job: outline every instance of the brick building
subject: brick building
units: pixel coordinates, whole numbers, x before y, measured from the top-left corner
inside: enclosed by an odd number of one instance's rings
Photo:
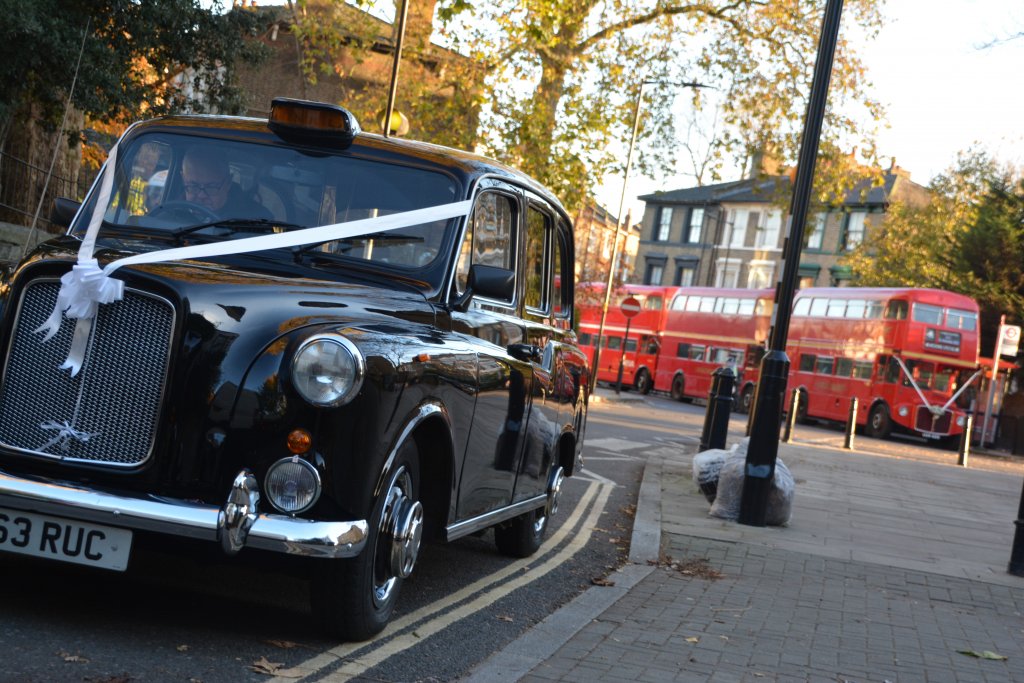
[[[792,180],[789,175],[773,175],[640,196],[646,202],[633,282],[645,284],[708,286],[751,288],[774,286],[781,274],[783,242],[787,233],[789,200]],[[808,216],[799,268],[800,287],[848,285],[852,273],[839,262],[844,254],[859,245],[879,222],[893,200],[919,206],[928,201],[928,190],[910,179],[910,174],[893,164],[877,187],[865,181],[848,192],[843,204]]]

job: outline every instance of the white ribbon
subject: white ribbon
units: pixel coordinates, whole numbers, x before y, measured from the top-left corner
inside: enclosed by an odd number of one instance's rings
[[[89,433],[74,429],[66,420],[60,423],[51,420],[40,424],[40,428],[44,430],[58,430],[57,435],[51,440],[40,446],[38,450],[44,451],[60,441],[60,446],[62,450],[67,450],[68,446],[68,440],[73,439],[83,443],[88,442],[90,438],[98,436],[98,433]]]
[[[110,277],[121,266],[211,257],[314,244],[395,230],[440,220],[465,217],[471,209],[472,201],[467,200],[393,214],[276,234],[142,253],[111,262],[101,269],[93,255],[97,236],[112,190],[117,151],[116,144],[108,156],[92,217],[78,253],[78,263],[61,278],[61,286],[54,310],[36,332],[45,332],[43,343],[57,334],[63,316],[77,320],[72,347],[61,369],[70,369],[73,377],[81,369],[92,324],[100,304],[115,302],[123,297],[124,282]]]

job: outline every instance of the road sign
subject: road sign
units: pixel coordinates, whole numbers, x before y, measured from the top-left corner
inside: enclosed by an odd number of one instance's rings
[[[620,307],[621,311],[626,318],[631,318],[637,315],[641,310],[641,304],[634,296],[629,296],[621,302]]]
[[[1021,326],[1005,325],[1001,325],[999,329],[999,334],[997,355],[1013,356],[1017,355],[1021,331]]]

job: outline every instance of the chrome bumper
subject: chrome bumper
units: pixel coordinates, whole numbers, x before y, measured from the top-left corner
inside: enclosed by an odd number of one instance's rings
[[[0,470],[0,505],[44,514],[124,528],[168,534],[220,543],[226,553],[233,554],[246,547],[313,557],[350,557],[358,555],[366,543],[368,527],[364,520],[333,522],[309,520],[258,512],[259,493],[255,478],[245,469],[237,475],[224,505],[220,507],[178,499],[149,496],[133,497],[98,491],[73,483],[15,476]]]

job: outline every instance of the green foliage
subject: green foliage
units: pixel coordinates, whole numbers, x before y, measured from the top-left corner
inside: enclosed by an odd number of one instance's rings
[[[672,117],[672,104],[677,96],[688,97],[694,110],[719,106],[722,129],[708,151],[712,157],[742,159],[758,148],[775,148],[784,161],[796,159],[822,20],[822,3],[810,0],[607,0],[493,0],[471,3],[467,0],[438,0],[439,18],[449,21],[441,28],[452,42],[488,66],[488,105],[482,128],[490,152],[536,176],[575,206],[607,171],[621,171],[640,82],[648,79],[663,83],[644,89],[638,167],[649,174],[673,168],[678,150],[677,122]],[[866,94],[865,71],[848,39],[839,40],[824,131],[823,153],[841,159],[840,149],[858,146],[863,158],[874,161],[873,130],[861,130],[856,121],[883,119],[881,107]],[[855,0],[846,3],[844,21],[869,36],[880,26],[879,0]],[[848,169],[836,162],[819,171],[818,194],[824,202],[852,182]],[[713,99],[671,83],[693,80],[719,89]],[[471,12],[472,20],[459,21]]]
[[[858,284],[868,286],[908,286],[941,288],[965,294],[978,301],[982,317],[982,352],[991,353],[1000,316],[1005,314],[1010,322],[1024,322],[1024,196],[1024,177],[1020,170],[1001,166],[987,153],[976,149],[959,155],[955,166],[932,181],[933,198],[927,206],[916,208],[899,205],[891,207],[880,230],[876,231],[848,259]]]
[[[230,66],[240,60],[255,62],[261,57],[260,43],[243,39],[256,34],[258,14],[247,11],[221,12],[219,6],[204,8],[199,0],[32,0],[0,0],[7,36],[0,43],[0,122],[9,122],[13,116],[31,106],[36,122],[51,129],[59,123],[80,51],[83,56],[73,103],[92,118],[125,120],[181,110],[235,112],[240,105],[239,94],[230,82]],[[202,99],[190,98],[174,79],[183,73],[185,79],[202,85]]]

